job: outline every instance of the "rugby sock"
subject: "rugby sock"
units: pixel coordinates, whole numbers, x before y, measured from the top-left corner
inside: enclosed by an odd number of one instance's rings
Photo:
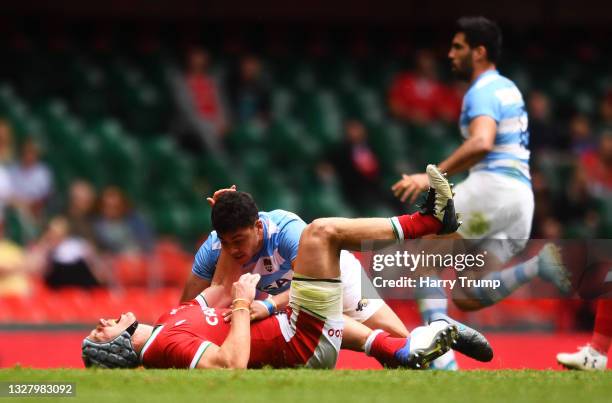
[[[441,315],[446,315],[448,310],[448,302],[444,288],[440,287],[425,289],[419,287],[416,292],[417,303],[422,320],[427,326],[431,321],[439,319]],[[441,370],[458,370],[458,365],[453,350],[450,351],[433,361],[430,368]],[[438,279],[437,276],[428,276],[432,278]]]
[[[491,306],[509,295],[522,285],[530,281],[538,275],[538,257],[537,255],[524,262],[508,268],[488,274],[481,279],[486,280],[500,280],[500,287],[495,289],[488,287],[483,287],[470,290],[474,292],[484,306]]]
[[[431,288],[418,288],[415,295],[420,313],[424,323],[427,324],[432,320],[432,315],[441,313],[446,315],[448,308],[448,304],[446,294],[444,289],[440,287],[433,287]],[[437,280],[438,276],[428,276],[431,278]]]
[[[401,338],[393,337],[388,333],[381,330],[374,330],[368,337],[364,346],[364,350],[366,355],[374,357],[383,365],[389,367],[396,367],[400,365],[395,357],[396,352],[405,346],[407,342],[407,338]]]
[[[413,214],[391,217],[390,220],[392,226],[396,237],[399,240],[420,238],[425,235],[436,234],[442,229],[442,223],[432,215],[426,215],[417,212]]]
[[[609,349],[612,342],[612,299],[602,299],[598,300],[595,322],[594,332],[590,343],[593,348],[602,354],[607,355]]]

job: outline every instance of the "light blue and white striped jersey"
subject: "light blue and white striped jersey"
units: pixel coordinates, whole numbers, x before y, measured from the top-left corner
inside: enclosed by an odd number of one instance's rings
[[[531,179],[529,171],[529,162],[530,152],[527,148],[529,142],[528,119],[524,101],[520,91],[512,81],[505,77],[501,76],[497,70],[490,70],[481,74],[470,87],[464,97],[460,119],[460,130],[464,138],[469,137],[468,126],[475,117],[486,115],[494,119],[497,124],[497,131],[493,150],[484,157],[481,161],[471,168],[470,172],[481,171],[492,172],[514,178],[531,186]]]
[[[243,265],[243,271],[260,274],[261,278],[257,286],[258,290],[274,295],[284,292],[289,288],[293,274],[291,263],[296,258],[301,234],[307,224],[296,214],[282,210],[274,210],[270,212],[259,212],[259,217],[263,224],[263,245],[260,251],[254,255],[250,261]],[[221,250],[221,243],[215,230],[213,231],[202,245],[196,254],[192,270],[194,274],[203,279],[208,280],[212,279]]]

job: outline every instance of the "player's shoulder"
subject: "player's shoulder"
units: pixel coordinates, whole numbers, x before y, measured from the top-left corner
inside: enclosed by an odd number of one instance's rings
[[[514,85],[512,81],[498,72],[496,71],[488,71],[479,76],[472,84],[469,88],[466,95],[470,95],[488,93],[492,92],[501,87],[510,85]]]
[[[507,77],[506,77],[496,72],[494,73],[486,74],[485,76],[478,79],[468,90],[465,97],[467,103],[490,102],[500,102],[503,104],[514,103],[522,100],[522,95],[520,91],[513,81]]]
[[[260,218],[264,218],[277,225],[282,225],[288,223],[292,221],[303,221],[298,215],[292,212],[280,209],[276,209],[268,212],[259,212]]]
[[[203,242],[198,250],[198,253],[202,252],[205,250],[209,250],[213,251],[222,249],[221,248],[221,242],[216,231],[211,231],[205,241],[203,241]]]

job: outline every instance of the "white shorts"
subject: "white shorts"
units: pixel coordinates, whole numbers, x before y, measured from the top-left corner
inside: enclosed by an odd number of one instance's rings
[[[342,313],[342,286],[339,279],[331,280],[319,280],[296,275],[291,283],[289,304],[286,310],[287,315],[277,315],[277,320],[287,345],[278,346],[289,366],[305,366],[311,368],[330,369],[335,367],[340,349],[343,334],[344,324]],[[285,347],[287,352],[280,349]]]
[[[361,281],[362,277],[367,278],[365,274],[362,276],[363,269],[359,260],[353,254],[346,250],[342,250],[340,256],[340,266],[343,296],[343,313],[353,319],[361,323],[367,320],[385,304],[384,300],[380,299],[368,299],[362,298],[362,292]],[[372,287],[372,289],[368,291],[368,295],[378,295],[369,281],[364,283],[364,287]]]
[[[508,242],[496,243],[496,254],[504,263],[522,250],[530,236],[534,209],[534,199],[533,192],[531,187],[515,179],[491,172],[478,171],[469,174],[467,179],[456,186],[455,208],[463,223],[457,232],[465,239],[497,239],[508,240]]]

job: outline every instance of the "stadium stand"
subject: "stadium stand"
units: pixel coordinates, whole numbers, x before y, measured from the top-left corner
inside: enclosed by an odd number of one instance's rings
[[[265,80],[266,112],[228,122],[220,152],[199,143],[193,147],[197,129],[181,119],[171,78],[184,60],[182,39],[174,36],[123,34],[114,36],[94,27],[53,37],[22,31],[7,36],[0,72],[0,116],[12,129],[15,145],[32,137],[42,148],[43,158],[53,171],[53,191],[44,208],[47,221],[63,209],[71,184],[79,178],[88,181],[98,190],[114,185],[122,189],[155,230],[157,240],[150,257],[117,257],[104,261],[112,267],[112,277],[106,284],[111,289],[49,291],[40,281],[40,273],[32,274],[34,289],[29,297],[1,297],[0,318],[1,322],[90,322],[102,314],[127,305],[148,320],[178,299],[178,291],[191,265],[191,254],[210,229],[210,216],[203,196],[232,184],[252,193],[263,211],[281,207],[299,213],[305,220],[332,215],[350,216],[363,212],[353,200],[361,198],[357,188],[353,195],[343,193],[339,177],[325,157],[342,142],[345,120],[356,120],[367,128],[369,144],[379,162],[381,189],[387,188],[404,172],[414,171],[428,162],[440,160],[461,142],[455,122],[442,119],[422,121],[393,118],[389,110],[389,92],[395,76],[412,70],[411,62],[416,50],[389,46],[379,34],[370,41],[303,40],[289,37],[287,47],[276,48],[274,40],[250,50],[247,42],[235,44],[221,43],[208,49],[212,56],[211,74],[217,79],[224,97],[227,81],[243,56],[255,54]],[[541,38],[524,49],[511,48],[500,70],[516,81],[527,97],[545,97],[550,113],[537,115],[542,124],[533,125],[532,139],[547,131],[563,140],[551,145],[537,141],[539,151],[533,161],[534,190],[538,201],[533,233],[537,237],[612,237],[612,152],[607,139],[612,112],[612,75],[600,67],[612,64],[604,41],[572,47],[573,58],[557,59],[549,44],[557,39]],[[13,205],[4,214],[4,236],[26,247],[44,232],[44,226],[32,229]],[[538,320],[562,309],[551,301],[532,311],[534,317],[521,320],[522,304],[511,300],[497,308],[517,318],[516,326],[538,326]],[[596,169],[602,177],[596,188],[585,186],[581,169]],[[471,318],[490,328],[504,325],[491,314],[480,314]],[[382,196],[365,214],[374,214],[392,209]],[[442,83],[451,82],[439,56],[434,66]],[[567,313],[551,316],[559,328],[569,328]],[[572,136],[575,119],[582,119],[583,136]],[[429,50],[438,56],[447,42],[429,44]],[[83,307],[96,306],[95,313]],[[32,298],[43,303],[30,304]]]

